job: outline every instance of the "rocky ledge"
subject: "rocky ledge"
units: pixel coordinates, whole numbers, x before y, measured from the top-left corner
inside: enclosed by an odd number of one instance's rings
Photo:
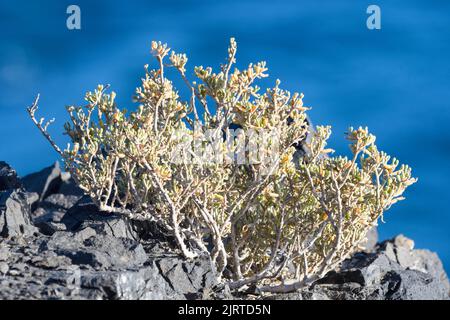
[[[299,292],[270,296],[260,296],[250,292],[233,294],[225,287],[217,283],[214,269],[208,257],[201,257],[193,261],[186,261],[178,255],[172,239],[158,226],[149,222],[129,220],[119,216],[98,211],[88,197],[84,196],[67,175],[61,171],[57,163],[43,170],[19,179],[12,167],[0,161],[0,299],[232,299],[364,299],[449,299],[449,282],[441,262],[436,254],[427,250],[415,250],[413,241],[401,235],[393,239],[376,244],[376,232],[366,244],[366,251],[358,253],[344,262],[338,271],[331,272],[310,287]]]

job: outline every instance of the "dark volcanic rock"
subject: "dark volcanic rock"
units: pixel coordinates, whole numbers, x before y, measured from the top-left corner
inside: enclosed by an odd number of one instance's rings
[[[177,295],[181,294],[188,299],[197,299],[202,298],[202,294],[205,294],[204,290],[210,289],[216,285],[215,272],[209,257],[199,257],[195,262],[190,262],[182,260],[178,257],[163,257],[165,258],[156,259],[155,261],[161,273],[169,285],[169,292],[173,295]]]
[[[97,233],[136,240],[140,238],[134,229],[130,221],[130,220],[118,214],[114,214],[106,212],[101,212],[91,200],[88,196],[82,198],[70,209],[67,212],[61,220],[61,222],[65,225],[67,230],[74,232],[88,227],[94,229]]]
[[[129,219],[122,215],[99,211],[97,207],[88,196],[84,196],[71,208],[67,212],[60,221],[64,225],[67,230],[75,232],[88,227],[95,229],[98,234],[104,234],[136,240],[144,240],[158,239],[161,241],[173,244],[175,241],[165,230],[154,222],[148,221]]]
[[[58,190],[58,193],[63,195],[66,196],[70,196],[75,197],[79,200],[84,194],[84,193],[76,184],[69,174],[65,172],[65,173],[62,174],[62,182]]]
[[[66,230],[66,227],[61,221],[66,214],[67,210],[71,208],[79,199],[79,197],[71,195],[66,195],[58,193],[49,196],[43,201],[39,205],[33,212],[33,221],[35,225],[39,228],[41,232],[47,235],[52,235],[54,232]]]
[[[227,286],[216,282],[216,274],[209,257],[204,256],[188,261],[179,255],[172,237],[155,222],[134,220],[118,215],[99,211],[89,197],[83,195],[67,174],[60,172],[58,164],[23,178],[23,185],[29,193],[23,190],[14,170],[0,161],[0,299],[172,299],[233,298]],[[343,262],[339,270],[331,272],[308,288],[295,293],[275,295],[268,298],[286,299],[448,299],[450,290],[448,278],[437,255],[427,250],[415,250],[413,241],[403,236],[377,244],[377,234],[374,228],[368,235],[366,242],[360,245],[365,249]],[[240,299],[250,297],[243,294]]]
[[[430,275],[416,270],[408,269],[397,271],[389,271],[383,278],[381,282],[384,290],[385,288],[385,298],[391,300],[426,300],[449,299],[449,293],[445,285],[442,285]]]
[[[24,178],[24,184],[29,192],[18,189],[0,192],[0,235],[6,238],[0,240],[0,299],[184,299],[199,298],[211,291],[212,287],[216,285],[216,276],[208,256],[190,261],[184,259],[173,250],[160,229],[151,222],[130,220],[122,216],[99,211],[88,197],[82,198],[82,191],[55,166]],[[31,214],[31,204],[35,208]]]
[[[200,298],[215,285],[215,275],[208,257],[187,262],[179,256],[163,250],[148,248],[130,239],[95,234],[93,229],[87,229],[76,233],[59,232],[50,237],[42,236],[26,243],[13,240],[0,242],[0,275],[0,299],[181,299]]]
[[[13,189],[20,188],[21,186],[20,180],[18,178],[15,170],[9,166],[6,162],[0,161],[0,191],[3,191]]]
[[[78,202],[81,197],[82,196],[59,193],[55,193],[50,195],[46,197],[43,204],[49,206],[53,206],[53,207],[58,209],[67,210],[71,208]],[[42,208],[42,203],[41,206]]]
[[[30,207],[27,193],[17,189],[10,191],[4,191],[0,192],[0,236],[6,237],[19,236],[31,236],[38,231],[31,223],[30,212]]]
[[[75,234],[67,232],[56,232],[48,241],[43,244],[42,249],[54,251],[58,256],[68,256],[74,265],[88,265],[98,270],[112,268],[130,268],[140,266],[147,260],[147,256],[142,245],[132,240],[105,235],[97,235],[94,229],[87,228]]]
[[[414,242],[401,235],[393,239],[382,243],[377,246],[375,251],[371,253],[363,252],[355,254],[352,258],[343,262],[340,270],[330,272],[322,279],[318,281],[312,286],[299,292],[275,296],[276,299],[307,299],[368,300],[448,300],[450,292],[449,281],[441,263],[436,254],[426,250],[413,250]]]
[[[137,270],[83,272],[80,278],[80,289],[78,295],[86,299],[110,299],[133,300],[175,299],[184,299],[185,297],[178,294],[174,295],[168,292],[169,286],[153,262],[149,265]]]
[[[58,192],[59,189],[62,183],[62,173],[59,164],[59,162],[55,162],[52,166],[46,168],[38,172],[30,174],[22,178],[22,183],[25,189],[30,192],[34,192],[38,193],[39,197],[39,201],[41,201],[50,194]]]
[[[36,192],[39,196],[39,201],[42,201],[50,196],[54,194],[58,195],[56,199],[51,200],[51,203],[55,201],[68,209],[69,208],[84,195],[83,191],[78,187],[68,172],[62,172],[58,161],[54,163],[54,164],[38,172],[32,173],[24,177],[19,181],[28,192]]]
[[[59,165],[55,165],[54,167],[50,167],[38,173],[33,174],[24,178],[25,181],[29,181],[24,185],[31,190],[38,190],[45,189],[40,194],[36,193],[37,198],[30,202],[33,208],[32,213],[33,222],[43,234],[52,235],[54,232],[66,230],[66,226],[61,223],[61,219],[65,216],[66,212],[76,204],[83,196],[81,189],[76,186],[68,173],[61,173],[59,169]]]

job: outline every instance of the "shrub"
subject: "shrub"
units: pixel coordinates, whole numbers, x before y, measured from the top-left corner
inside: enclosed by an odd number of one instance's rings
[[[201,254],[208,254],[217,268],[219,277],[233,288],[256,284],[261,291],[283,292],[296,290],[320,278],[356,250],[368,231],[391,205],[400,200],[405,189],[417,180],[411,177],[411,170],[377,149],[374,136],[364,128],[350,129],[347,134],[352,154],[351,158],[329,156],[334,151],[325,147],[331,132],[330,127],[318,126],[315,131],[309,127],[301,95],[281,89],[279,80],[264,92],[253,82],[268,76],[265,62],[250,64],[245,70],[233,69],[237,48],[235,41],[231,39],[226,62],[216,74],[211,68],[195,67],[196,82],[189,81],[186,74],[187,56],[171,51],[164,43],[152,42],[151,51],[159,66],[151,71],[147,65],[141,86],[136,89],[137,110],[130,112],[117,106],[114,92],[107,93],[107,87],[100,85],[95,91],[86,93],[87,105],[66,107],[71,120],[65,124],[65,132],[72,142],[63,152],[54,142],[47,131],[48,124],[35,119],[38,98],[28,110],[31,118],[63,159],[67,169],[78,184],[102,210],[121,213],[133,219],[148,219],[160,224],[173,235],[182,254],[189,259]],[[187,102],[183,100],[165,75],[165,68],[175,68],[191,94]]]

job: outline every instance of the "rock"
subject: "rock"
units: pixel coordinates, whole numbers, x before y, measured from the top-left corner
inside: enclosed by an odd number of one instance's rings
[[[9,250],[9,248],[5,246],[1,243],[0,244],[0,261],[7,261],[10,255]]]
[[[447,276],[437,255],[427,250],[413,250],[414,242],[400,234],[395,238],[377,245],[374,252],[360,252],[343,262],[340,270],[330,272],[323,278],[313,284],[310,288],[304,289],[299,292],[273,296],[276,299],[297,299],[370,300],[450,300],[449,282]]]
[[[42,268],[47,270],[51,269],[55,269],[63,267],[67,267],[71,265],[72,263],[70,258],[65,256],[60,256],[55,253],[56,252],[50,251],[45,251],[41,256],[37,256],[32,258],[30,261],[35,267]]]
[[[38,193],[34,192],[25,192],[26,199],[27,203],[30,207],[39,200],[39,196]]]
[[[155,265],[151,265],[138,270],[125,271],[93,272],[82,272],[80,278],[80,296],[85,299],[109,299],[132,300],[140,300],[183,299],[184,296],[168,292],[168,285]]]
[[[67,210],[71,208],[79,201],[80,197],[80,196],[61,193],[54,193],[56,194],[52,194],[45,198],[44,205],[51,206],[55,207],[54,208]]]
[[[55,193],[48,196],[42,201],[38,205],[35,209],[32,214],[33,219],[33,223],[38,227],[41,232],[47,235],[52,235],[54,232],[59,231],[66,230],[66,226],[63,224],[61,222],[67,211],[69,209],[75,205],[79,200],[81,196],[71,195],[67,195],[59,193]]]
[[[118,238],[107,235],[97,235],[94,229],[86,229],[82,232],[73,234],[66,232],[57,232],[44,244],[43,248],[53,251],[60,256],[68,256],[74,265],[88,265],[98,270],[103,269],[107,269],[112,267],[119,268],[130,268],[140,266],[147,260],[147,256],[141,244],[131,240],[123,238]]]
[[[154,260],[161,273],[169,285],[172,294],[181,294],[190,299],[197,299],[203,297],[199,294],[203,294],[205,290],[209,289],[216,285],[215,272],[209,257],[200,257],[193,263],[182,260],[178,257],[171,258],[165,257],[166,258]]]
[[[56,223],[52,221],[44,221],[36,223],[35,224],[36,226],[42,234],[50,236],[59,231],[66,231],[66,227],[64,224],[60,223]]]
[[[393,239],[394,244],[397,249],[404,249],[408,251],[410,251],[414,249],[414,242],[413,240],[408,238],[401,234],[400,234]]]
[[[66,225],[66,229],[70,231],[75,232],[84,228],[89,227],[95,229],[98,234],[102,234],[111,235],[117,237],[122,237],[134,240],[139,240],[146,241],[148,240],[168,243],[174,246],[175,242],[172,236],[168,234],[165,230],[154,222],[149,221],[129,219],[123,216],[123,215],[100,211],[88,196],[84,196],[71,208],[67,212],[63,217],[60,222]]]
[[[33,213],[33,221],[35,225],[37,225],[43,222],[59,223],[63,218],[66,213],[65,210],[61,210],[43,207],[38,207]]]
[[[414,264],[411,268],[431,275],[446,287],[447,292],[450,292],[449,280],[445,271],[442,263],[437,254],[428,250],[423,249],[414,250],[411,254],[414,258]]]
[[[4,266],[0,265],[0,272],[6,271],[2,277],[0,273],[0,299],[188,299],[201,297],[215,285],[215,275],[208,257],[187,261],[177,255],[155,247],[148,247],[129,239],[97,234],[94,229],[87,228],[75,233],[67,232],[57,232],[51,237],[41,235],[28,242],[18,242],[15,238],[1,244],[3,248],[8,248],[8,252]],[[163,275],[162,269],[168,272]]]
[[[432,276],[432,275],[415,270],[407,269],[404,270],[388,272],[382,279],[381,284],[386,294],[382,297],[389,300],[438,300],[449,299],[448,286],[444,285]]]
[[[38,193],[39,197],[39,201],[41,201],[51,194],[58,192],[59,189],[62,183],[61,171],[60,167],[59,162],[55,162],[52,166],[45,168],[38,172],[30,174],[22,178],[22,183],[25,189],[30,192],[34,192]]]
[[[4,161],[0,161],[0,191],[4,191],[12,189],[16,189],[21,187],[21,183],[17,176],[16,171],[12,168],[5,162]]]
[[[361,249],[367,252],[370,252],[374,250],[378,241],[378,233],[377,228],[378,227],[374,226],[368,231],[366,238],[361,244]]]
[[[445,286],[447,291],[450,291],[449,279],[437,254],[428,250],[413,250],[414,246],[414,241],[402,235],[400,235],[392,240],[383,242],[380,246],[393,257],[391,259],[397,262],[402,268],[416,270],[430,275],[435,279],[436,279]]]
[[[97,207],[88,196],[84,196],[71,208],[67,212],[60,221],[66,226],[67,230],[75,232],[88,227],[93,228],[99,234],[110,235],[116,237],[121,237],[136,240],[140,238],[134,229],[130,221],[121,215],[104,212],[99,211]]]
[[[3,262],[0,262],[0,274],[4,274],[3,275],[7,273],[9,271],[9,267],[7,263]]]
[[[74,181],[67,172],[63,172],[62,175],[62,182],[58,191],[59,194],[62,194],[66,196],[70,196],[75,197],[79,199],[84,195],[84,192],[78,187]]]
[[[64,224],[60,223],[66,213],[68,208],[70,208],[77,199],[70,196],[65,196],[61,194],[52,194],[39,204],[39,206],[33,211],[32,216],[34,225],[39,228],[40,232],[47,235],[52,235],[54,232],[66,230],[66,226]]]
[[[12,191],[6,191],[0,192],[0,236],[6,237],[19,236],[24,236],[26,237],[34,235],[38,229],[31,224],[30,206],[27,200],[27,194],[20,190],[14,190]]]

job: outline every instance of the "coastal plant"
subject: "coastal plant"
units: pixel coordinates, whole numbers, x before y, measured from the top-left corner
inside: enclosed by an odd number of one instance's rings
[[[155,221],[172,235],[181,254],[189,260],[203,254],[210,256],[219,278],[233,289],[254,285],[260,292],[283,292],[294,291],[310,284],[337,267],[348,256],[358,250],[367,233],[393,204],[400,200],[405,189],[417,180],[411,176],[411,169],[378,149],[373,135],[365,128],[349,129],[347,133],[352,157],[332,156],[333,151],[326,146],[332,130],[327,126],[311,127],[308,121],[302,95],[281,89],[279,80],[270,88],[263,90],[254,83],[268,76],[265,62],[251,64],[242,70],[235,68],[237,44],[231,39],[226,62],[215,73],[211,67],[194,67],[195,81],[189,81],[186,69],[188,59],[185,54],[176,53],[160,42],[152,42],[151,51],[158,65],[152,70],[146,64],[144,77],[134,96],[135,110],[129,111],[118,106],[115,92],[109,92],[109,87],[100,85],[85,96],[86,106],[67,106],[70,121],[63,126],[71,142],[65,150],[59,148],[47,131],[50,122],[35,119],[39,96],[28,110],[32,120],[62,158],[68,171],[76,182],[102,211],[120,213],[130,218]],[[174,68],[190,94],[183,100],[173,82],[166,77],[167,68]]]

